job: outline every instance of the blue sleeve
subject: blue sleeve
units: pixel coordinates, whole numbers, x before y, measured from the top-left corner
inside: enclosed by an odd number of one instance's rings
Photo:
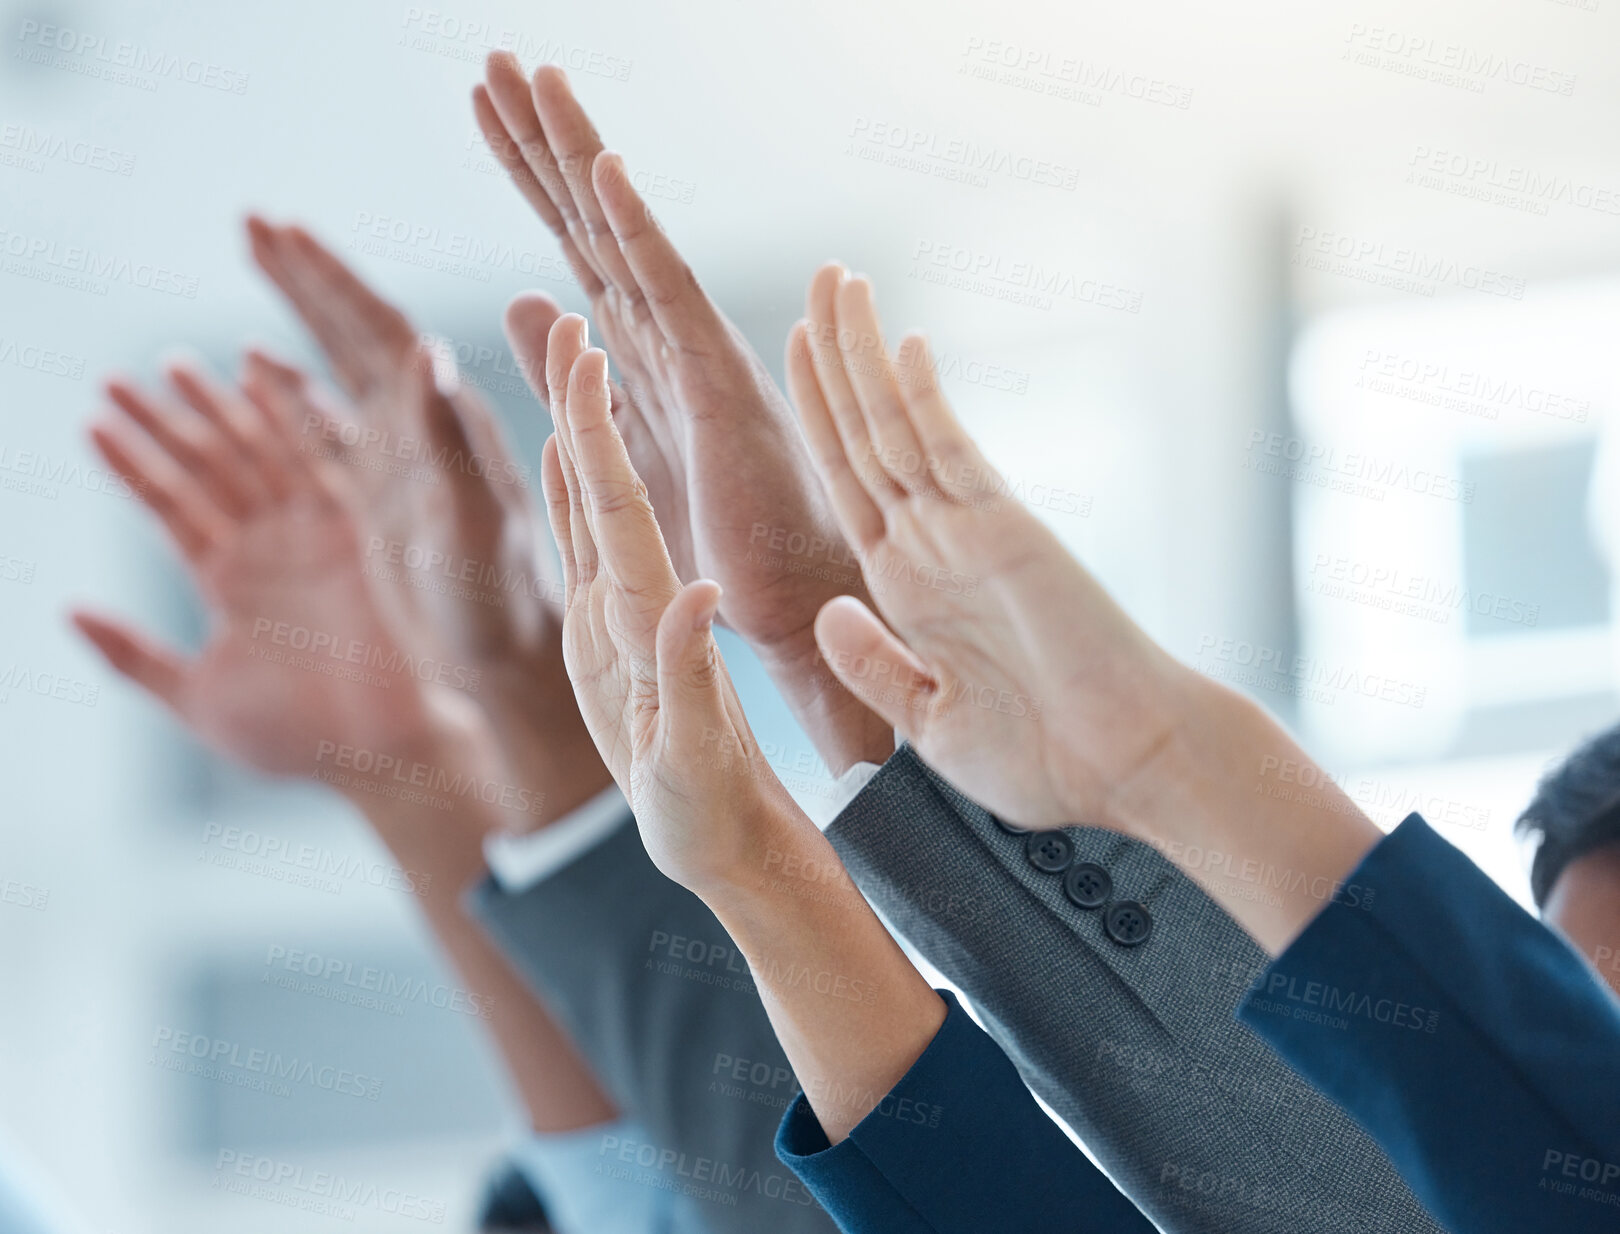
[[[989,1230],[1036,1230],[1085,1234],[1153,1234],[1154,1228],[1038,1106],[1007,1057],[946,992],[940,992],[947,1004],[947,1017],[932,1042],[881,1103],[838,1146],[831,1146],[802,1093],[788,1110],[777,1135],[776,1151],[847,1234],[981,1234]]]
[[[1620,1007],[1572,949],[1519,907],[1468,859],[1413,815],[1372,850],[1331,902],[1255,982],[1238,1016],[1307,1079],[1356,1118],[1382,1146],[1419,1199],[1450,1229],[1468,1234],[1620,1230]]]

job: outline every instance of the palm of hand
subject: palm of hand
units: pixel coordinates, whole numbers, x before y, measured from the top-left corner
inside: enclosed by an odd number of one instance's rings
[[[188,671],[178,705],[195,730],[249,764],[271,773],[308,775],[319,767],[318,742],[331,739],[388,752],[413,731],[418,715],[410,676],[376,666],[397,661],[397,646],[362,576],[359,537],[352,514],[328,492],[301,490],[260,509],[224,533],[196,564],[197,581],[215,615],[215,627],[204,650]],[[394,696],[379,706],[380,690],[391,690]]]

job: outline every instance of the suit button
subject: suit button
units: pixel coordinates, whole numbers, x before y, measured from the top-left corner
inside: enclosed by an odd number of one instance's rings
[[[1026,856],[1031,865],[1040,870],[1051,873],[1062,872],[1073,860],[1073,843],[1066,835],[1056,831],[1032,833],[1026,843]]]
[[[1101,907],[1108,901],[1112,891],[1111,876],[1102,866],[1089,862],[1082,862],[1069,867],[1063,883],[1065,893],[1072,902],[1082,909],[1091,910]]]
[[[999,816],[991,815],[991,816],[997,827],[1008,834],[1017,835],[1021,835],[1028,834],[1027,829],[1021,828],[1002,820]]]
[[[1152,931],[1153,921],[1146,907],[1136,901],[1121,901],[1112,905],[1107,911],[1104,918],[1105,932],[1119,945],[1128,947],[1137,945],[1147,940]]]

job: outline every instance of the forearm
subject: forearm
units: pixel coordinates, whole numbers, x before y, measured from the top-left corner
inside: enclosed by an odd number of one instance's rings
[[[707,895],[710,906],[745,956],[775,1032],[830,1143],[837,1144],[883,1100],[931,1042],[945,1019],[946,1006],[912,965],[856,889],[831,846],[784,795],[784,801],[766,804],[779,839],[760,869],[744,873],[722,891]]]
[[[1112,796],[1104,824],[1154,845],[1188,874],[1270,954],[1279,954],[1330,901],[1355,894],[1344,882],[1383,834],[1262,707],[1189,671],[1181,681],[1180,724],[1174,735]],[[1266,896],[1254,896],[1256,885],[1267,888]],[[1296,791],[1298,784],[1310,784],[1309,792]],[[1287,781],[1276,772],[1290,768]]]
[[[483,838],[503,825],[501,811],[470,795],[435,802],[407,801],[381,794],[350,791],[349,795],[402,866],[428,876],[419,892],[424,917],[470,995],[474,995],[535,1132],[559,1132],[583,1128],[612,1119],[617,1112],[569,1038],[474,921],[462,910],[461,895],[484,875]],[[446,736],[433,739],[411,753],[415,761],[448,771],[477,775],[487,753],[465,738]]]

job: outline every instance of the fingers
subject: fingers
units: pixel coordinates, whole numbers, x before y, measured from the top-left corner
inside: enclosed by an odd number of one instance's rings
[[[91,429],[92,441],[108,464],[135,487],[143,502],[156,513],[186,559],[194,565],[204,556],[230,520],[208,496],[203,487],[152,441],[115,420],[94,425]]]
[[[585,350],[587,342],[586,324],[583,318],[571,313],[556,320],[549,337],[546,358],[547,385],[559,458],[559,467],[569,501],[573,551],[577,569],[582,580],[594,577],[598,561],[596,547],[584,509],[584,493],[568,437],[568,424],[565,416],[568,380],[574,363]]]
[[[870,283],[863,275],[841,281],[835,291],[837,341],[850,382],[876,452],[875,462],[895,484],[909,493],[936,492],[926,455],[902,401],[901,390],[883,338]]]
[[[605,278],[593,262],[573,198],[542,127],[531,88],[516,58],[508,52],[493,52],[486,61],[485,87],[474,94],[475,112],[494,153],[559,242],[574,274],[592,300],[603,293]],[[519,173],[526,171],[533,186]]]
[[[302,229],[273,227],[255,215],[248,220],[250,245],[256,263],[284,295],[295,312],[311,331],[344,389],[353,397],[360,398],[378,379],[379,357],[375,354],[376,332],[386,327],[374,322],[369,328],[361,324],[360,312],[392,312]],[[351,302],[345,295],[360,297]]]
[[[618,247],[596,195],[592,179],[593,164],[604,147],[589,118],[571,92],[565,71],[554,65],[542,65],[532,74],[531,95],[546,141],[557,163],[568,198],[557,202],[575,242],[604,281],[627,293],[634,290],[635,282]]]
[[[679,586],[644,486],[633,467],[611,415],[605,352],[594,348],[580,355],[570,372],[563,415],[564,439],[584,490],[584,508],[603,568],[620,591],[646,600],[645,609],[662,610]]]
[[[798,415],[814,463],[844,534],[863,553],[884,537],[885,518],[853,470],[817,379],[807,322],[801,320],[790,333],[787,352],[786,373],[789,393]]]
[[[881,510],[904,497],[905,492],[877,463],[873,441],[856,393],[845,370],[844,354],[838,343],[839,327],[837,306],[838,290],[847,279],[847,272],[841,264],[832,263],[819,269],[812,279],[806,301],[810,351],[815,376],[843,447],[845,458],[867,492]]]
[[[815,636],[822,655],[845,688],[908,739],[917,738],[924,720],[939,698],[938,684],[925,666],[858,598],[840,595],[823,606],[815,621]]]
[[[201,366],[175,365],[168,370],[171,383],[188,405],[199,414],[227,444],[242,486],[250,495],[255,506],[269,494],[285,492],[285,478],[279,452],[272,449],[263,417],[247,398],[212,377]]]
[[[193,479],[218,509],[233,518],[244,517],[255,503],[254,485],[233,457],[231,444],[208,423],[172,404],[161,403],[132,384],[115,379],[106,384],[107,396],[129,420],[134,422],[179,470]]]
[[[571,599],[578,584],[579,578],[573,550],[573,533],[571,525],[571,500],[563,475],[558,439],[555,433],[544,442],[541,458],[541,485],[554,538],[558,547],[565,585],[565,604]]]
[[[896,358],[902,400],[934,479],[945,493],[960,499],[1003,490],[1001,480],[955,417],[939,386],[934,361],[925,337],[918,332],[903,339]]]
[[[152,641],[126,625],[83,611],[77,611],[70,615],[73,623],[117,672],[133,681],[177,712],[181,712],[187,665],[178,654]]]
[[[510,302],[505,313],[503,323],[505,332],[519,367],[531,389],[539,400],[549,408],[551,399],[546,364],[550,332],[562,315],[562,311],[554,299],[540,292],[522,292]]]
[[[724,712],[724,703],[716,687],[725,671],[711,629],[721,598],[721,588],[715,581],[704,579],[686,585],[669,603],[661,615],[656,632],[656,670],[660,712],[676,724],[687,725],[706,716],[717,718]]]
[[[691,269],[672,244],[632,184],[621,157],[605,151],[596,158],[592,171],[592,181],[618,251],[622,253],[630,278],[630,286],[624,289],[634,321],[643,312],[649,313],[658,329],[671,343],[686,350],[700,352],[710,344],[721,325],[717,310],[699,285]]]

